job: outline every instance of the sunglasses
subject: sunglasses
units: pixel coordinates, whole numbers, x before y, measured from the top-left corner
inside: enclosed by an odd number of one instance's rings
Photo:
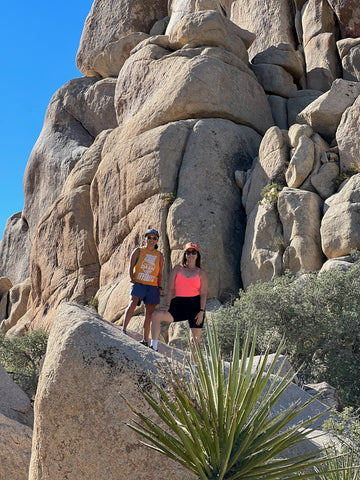
[[[146,238],[148,240],[156,240],[154,241],[158,240],[158,237],[154,236],[153,236],[148,235]]]
[[[185,253],[187,255],[197,255],[197,251],[195,250],[186,250]]]

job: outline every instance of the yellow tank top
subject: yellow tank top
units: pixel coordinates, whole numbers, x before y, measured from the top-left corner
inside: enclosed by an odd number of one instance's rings
[[[148,285],[158,286],[158,276],[160,268],[160,258],[161,254],[156,250],[151,251],[144,247],[140,247],[140,255],[138,260],[134,268],[134,280],[139,283],[143,284]]]

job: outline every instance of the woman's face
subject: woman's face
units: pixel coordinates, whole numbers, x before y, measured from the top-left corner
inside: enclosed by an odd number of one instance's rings
[[[158,237],[157,236],[153,234],[150,234],[145,237],[146,242],[146,246],[150,249],[154,249],[158,241]]]
[[[197,257],[197,251],[194,249],[189,249],[185,251],[185,255],[186,259],[188,265],[195,265]]]

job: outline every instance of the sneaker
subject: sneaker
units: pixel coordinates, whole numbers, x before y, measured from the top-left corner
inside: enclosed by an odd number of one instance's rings
[[[149,347],[151,350],[152,348],[152,350],[157,352],[158,350],[159,349],[155,349],[151,344]]]
[[[145,345],[143,346],[149,347],[149,345],[147,341],[143,340],[139,342],[141,343],[139,344]]]

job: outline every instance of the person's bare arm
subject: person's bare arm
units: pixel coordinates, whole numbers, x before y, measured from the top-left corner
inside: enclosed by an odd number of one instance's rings
[[[200,310],[196,317],[196,324],[199,325],[203,322],[205,313],[205,309],[207,297],[208,283],[207,275],[206,275],[205,271],[201,270],[200,271],[199,273],[201,282],[200,291]]]
[[[134,276],[134,268],[136,264],[136,262],[140,254],[140,249],[138,246],[132,253],[130,258],[129,267],[129,274],[131,283],[135,283]]]

